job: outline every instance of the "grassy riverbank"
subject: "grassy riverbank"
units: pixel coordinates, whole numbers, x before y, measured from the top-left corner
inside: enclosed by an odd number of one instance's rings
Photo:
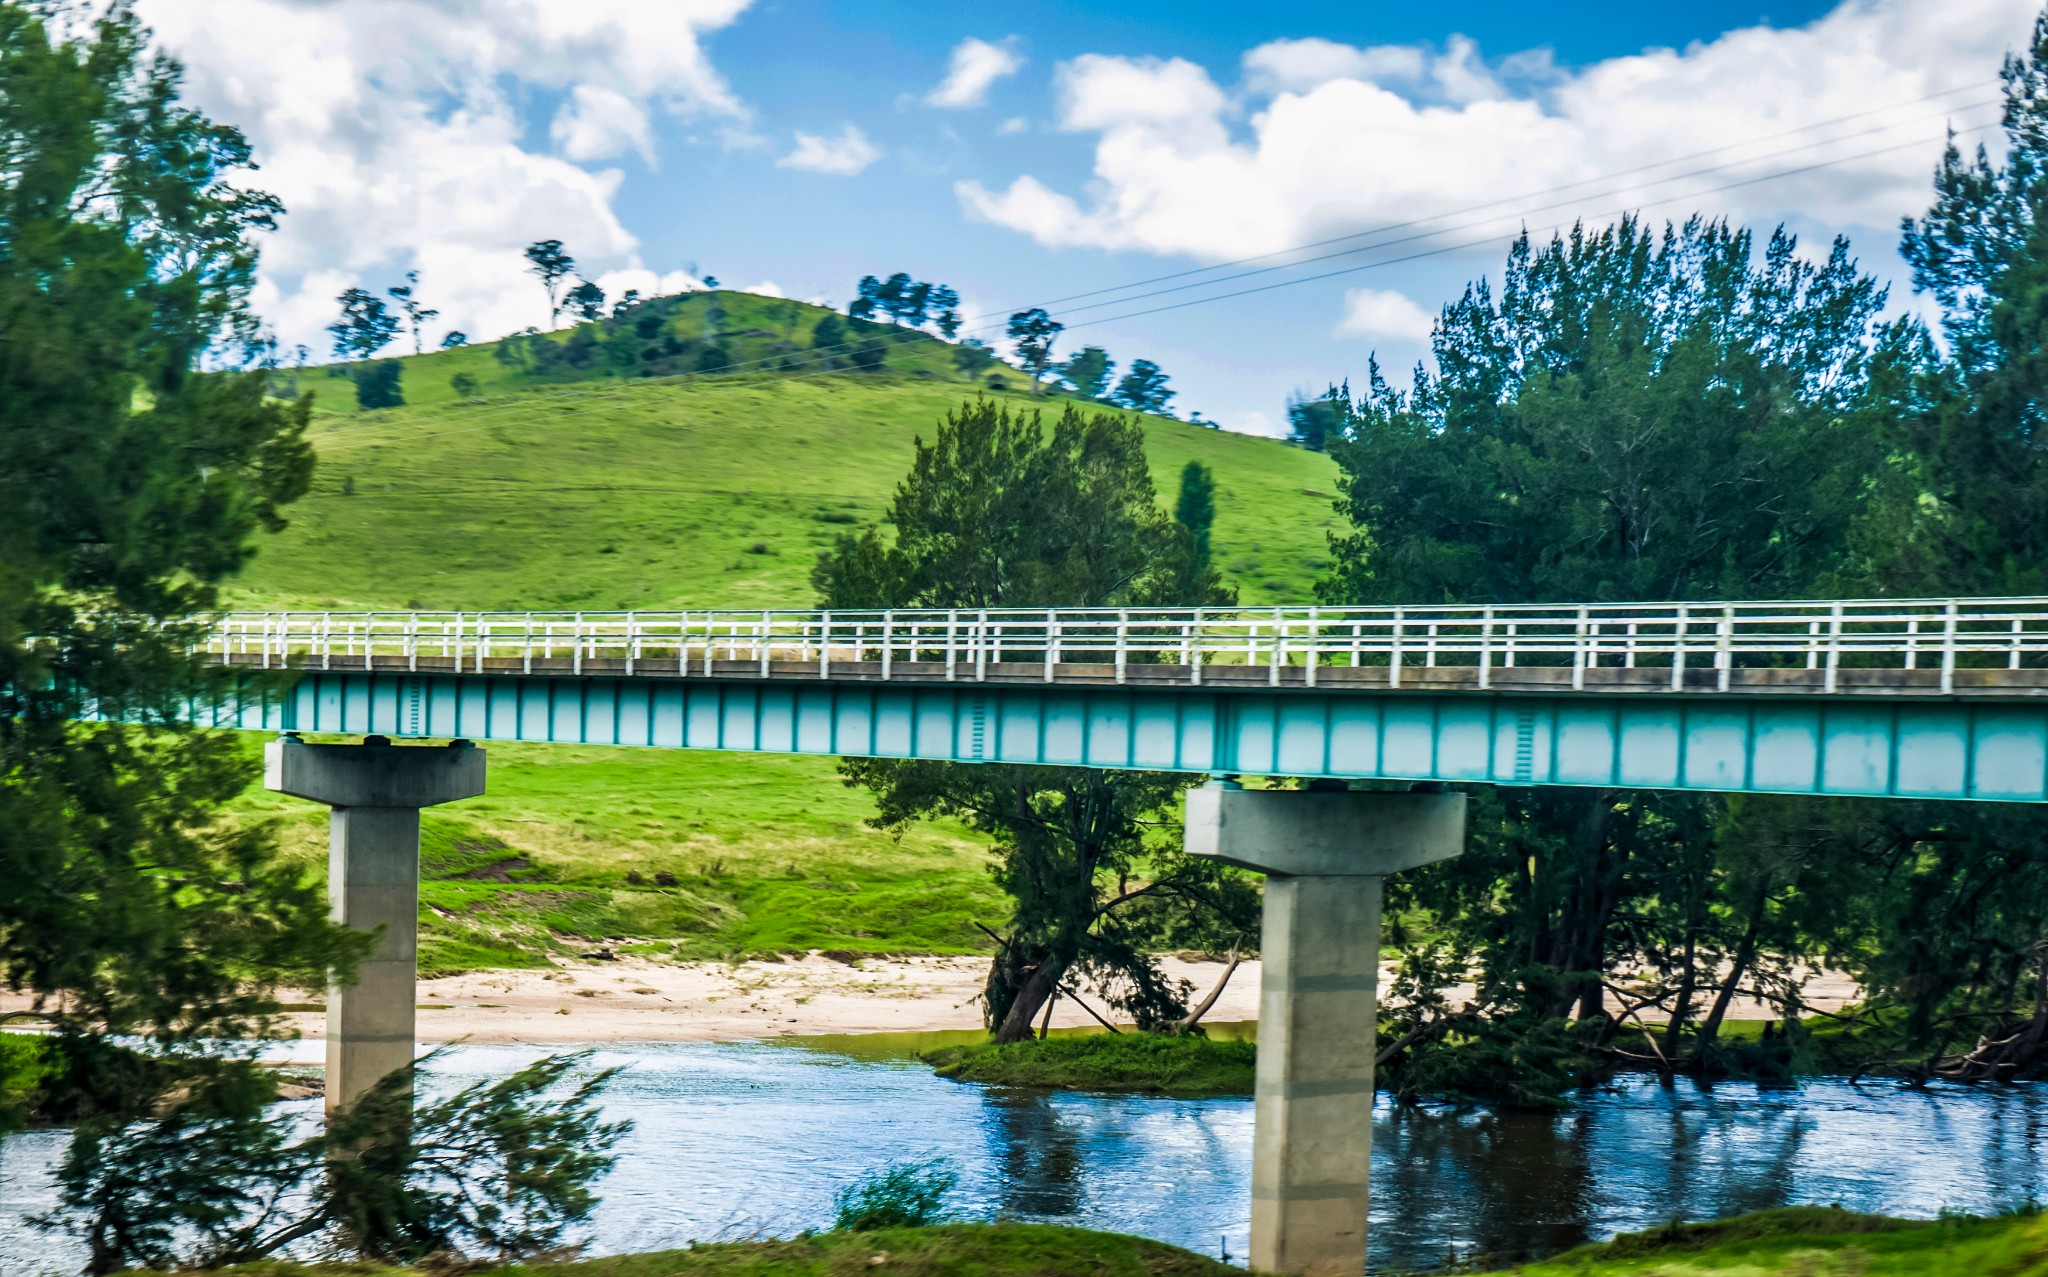
[[[1947,1277],[1971,1272],[1990,1277],[2043,1277],[2048,1274],[2048,1217],[2026,1215],[1984,1219],[1907,1221],[1807,1206],[1762,1212],[1715,1223],[1679,1225],[1620,1237],[1609,1243],[1579,1248],[1551,1259],[1497,1271],[1528,1277]]]
[[[1789,1208],[1708,1224],[1676,1225],[1581,1248],[1548,1260],[1489,1271],[1521,1277],[1950,1277],[1967,1272],[1992,1277],[2048,1277],[2048,1219],[2029,1215],[1982,1220],[1904,1221],[1825,1208]],[[959,1224],[927,1228],[814,1234],[791,1240],[716,1244],[680,1250],[472,1270],[474,1277],[833,1277],[859,1272],[924,1277],[1038,1277],[1042,1274],[1084,1274],[1093,1277],[1241,1277],[1245,1271],[1178,1248],[1136,1237],[1049,1226],[1016,1224]],[[249,1277],[400,1277],[417,1271],[362,1265],[265,1264],[231,1270]]]
[[[1248,1095],[1252,1093],[1256,1050],[1251,1040],[1215,1040],[1199,1037],[1178,1038],[1128,1032],[1114,1035],[1059,1036],[998,1046],[988,1043],[937,1050],[923,1057],[942,1077],[994,1085],[1109,1092],[1130,1092],[1181,1096]]]

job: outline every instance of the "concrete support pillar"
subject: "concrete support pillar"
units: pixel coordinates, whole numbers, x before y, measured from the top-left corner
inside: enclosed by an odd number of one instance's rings
[[[1228,782],[1216,782],[1188,793],[1187,850],[1266,874],[1261,940],[1262,978],[1255,1089],[1255,1130],[1250,1258],[1252,1268],[1287,1273],[1356,1275],[1364,1270],[1376,1047],[1378,958],[1383,876],[1460,854],[1464,837],[1465,798],[1458,794],[1327,791],[1248,791]]]
[[[329,1112],[351,1101],[384,1076],[413,1062],[415,1042],[420,809],[484,793],[485,753],[462,740],[446,748],[392,746],[388,738],[371,736],[360,745],[309,745],[289,735],[267,746],[265,783],[267,788],[330,805],[329,893],[331,918],[353,929],[382,933],[377,947],[361,964],[354,984],[329,986],[327,1004],[326,1101]]]

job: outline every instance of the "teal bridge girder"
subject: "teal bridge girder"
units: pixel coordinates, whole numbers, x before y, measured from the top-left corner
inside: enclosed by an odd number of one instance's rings
[[[200,715],[221,725],[263,730],[998,762],[1289,776],[2048,802],[2048,599],[1438,608],[1101,609],[851,612],[240,614],[223,619],[208,647],[214,660],[255,673],[248,694]]]

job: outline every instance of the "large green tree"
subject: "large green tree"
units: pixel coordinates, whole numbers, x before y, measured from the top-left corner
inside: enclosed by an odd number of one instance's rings
[[[312,457],[302,438],[308,404],[268,401],[262,371],[198,372],[203,357],[229,358],[255,332],[245,304],[255,262],[251,233],[271,224],[277,203],[235,180],[251,166],[243,138],[178,103],[179,68],[154,54],[127,6],[0,5],[0,492],[0,883],[0,979],[56,1022],[80,1106],[118,1105],[120,1097],[98,1093],[91,1044],[110,1032],[153,1035],[164,1042],[239,1031],[268,1007],[263,990],[280,980],[318,984],[350,944],[326,919],[318,890],[274,859],[264,830],[223,825],[215,812],[251,781],[251,766],[232,735],[196,730],[179,721],[187,698],[211,696],[217,680],[190,654],[219,581],[245,562],[253,533],[282,526],[281,507],[307,487]]]
[[[1843,566],[1860,499],[1883,461],[1892,388],[1908,380],[1921,346],[1911,325],[1882,325],[1883,290],[1858,269],[1842,241],[1814,262],[1781,230],[1759,246],[1746,230],[1701,219],[1656,231],[1633,221],[1512,248],[1498,293],[1481,281],[1444,310],[1433,337],[1434,369],[1419,369],[1412,394],[1393,391],[1374,368],[1363,397],[1325,396],[1334,427],[1327,444],[1342,470],[1340,506],[1355,530],[1339,540],[1321,597],[1335,603],[1505,602],[1780,597],[1800,594]],[[1620,967],[1647,964],[1663,1011],[1718,1026],[1729,989],[1770,963],[1757,937],[1788,938],[1779,920],[1804,861],[1748,853],[1724,800],[1589,788],[1483,793],[1466,857],[1403,880],[1485,964],[1485,996],[1517,1014],[1604,1021],[1603,989]]]
[[[825,606],[967,608],[1203,605],[1230,601],[1214,573],[1197,563],[1189,535],[1157,503],[1136,421],[1114,414],[1084,414],[1070,405],[1048,432],[1037,413],[1017,414],[989,400],[976,400],[947,415],[930,443],[918,439],[911,468],[884,517],[894,537],[872,525],[823,554],[812,577]],[[1213,869],[1178,857],[1172,835],[1174,802],[1193,777],[1164,773],[850,758],[841,764],[847,780],[873,790],[885,828],[937,816],[956,816],[995,836],[999,854],[995,877],[1016,903],[988,977],[985,1012],[1000,1041],[1022,1038],[1040,1009],[1076,971],[1090,976],[1144,1026],[1162,1026],[1179,1013],[1185,992],[1168,984],[1144,946],[1127,906],[1149,897],[1174,897],[1194,908],[1234,900]]]

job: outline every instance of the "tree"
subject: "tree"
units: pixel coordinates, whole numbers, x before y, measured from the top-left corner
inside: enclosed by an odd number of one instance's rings
[[[637,289],[626,289],[612,306],[611,317],[616,320],[625,318],[637,307],[641,299],[641,295]]]
[[[1296,395],[1290,396],[1287,408],[1289,427],[1288,441],[1310,451],[1325,452],[1341,437],[1351,398],[1350,386],[1348,380],[1341,386],[1331,385],[1322,396],[1311,399]]]
[[[440,343],[440,348],[446,350],[460,348],[470,344],[467,334],[459,330],[452,330],[443,337]]]
[[[241,742],[185,723],[185,708],[228,692],[227,678],[194,657],[220,582],[247,561],[255,533],[283,526],[282,509],[308,487],[313,457],[303,438],[311,401],[271,401],[262,369],[237,366],[257,328],[247,306],[256,263],[255,233],[273,226],[280,205],[246,183],[250,151],[241,135],[180,103],[180,67],[158,53],[130,8],[79,4],[0,5],[0,291],[0,667],[0,951],[0,981],[55,1031],[42,1044],[57,1066],[41,1099],[47,1117],[145,1114],[169,1089],[233,1072],[210,1044],[259,1031],[281,984],[318,988],[332,968],[345,978],[362,943],[328,921],[320,893],[295,864],[280,862],[266,826],[223,821],[219,811],[254,780]],[[227,366],[197,376],[206,356]]]
[[[962,322],[958,309],[960,299],[958,293],[949,286],[933,285],[929,298],[933,325],[945,340],[950,341],[955,337]]]
[[[1024,368],[1033,375],[1033,393],[1038,393],[1039,384],[1049,365],[1053,345],[1064,326],[1051,318],[1042,308],[1033,308],[1010,315],[1006,331]]]
[[[819,318],[813,329],[811,337],[811,348],[815,351],[830,353],[842,349],[845,345],[845,324],[838,316],[829,313]]]
[[[1118,382],[1112,398],[1117,404],[1136,411],[1163,415],[1176,392],[1167,388],[1168,377],[1151,361],[1140,359],[1134,361],[1126,375]]]
[[[1513,246],[1498,296],[1482,281],[1445,309],[1433,340],[1435,369],[1422,368],[1410,395],[1391,390],[1374,366],[1361,398],[1337,391],[1316,402],[1322,439],[1341,469],[1339,506],[1356,531],[1333,542],[1335,565],[1318,592],[1329,603],[1406,603],[1763,598],[1802,594],[1843,566],[1859,501],[1883,463],[1890,388],[1916,357],[1910,326],[1880,324],[1885,292],[1857,268],[1844,242],[1814,262],[1781,230],[1759,247],[1748,232],[1699,218],[1657,234],[1628,218],[1615,227]],[[1760,978],[1756,933],[1786,940],[1785,909],[1799,906],[1799,858],[1747,857],[1746,815],[1722,798],[1589,789],[1505,790],[1479,793],[1465,856],[1394,884],[1445,922],[1450,942],[1482,961],[1481,1007],[1535,1043],[1566,1014],[1603,1033],[1602,981],[1640,957],[1665,974],[1664,1005],[1693,1016],[1702,990]]]
[[[953,351],[952,360],[957,371],[972,376],[996,362],[995,353],[987,344],[976,338],[969,337],[958,344]]]
[[[465,400],[475,397],[480,391],[480,387],[474,376],[465,372],[459,372],[450,377],[450,387],[460,398]]]
[[[416,355],[423,350],[423,328],[426,323],[439,315],[439,310],[422,306],[417,296],[418,282],[418,270],[409,270],[406,274],[405,283],[388,289],[388,294],[397,301],[406,327],[410,330]]]
[[[362,1259],[409,1266],[435,1254],[487,1256],[501,1263],[549,1251],[597,1205],[589,1184],[613,1164],[612,1149],[631,1124],[601,1122],[594,1100],[617,1070],[571,1076],[589,1057],[573,1054],[542,1059],[498,1081],[475,1083],[454,1095],[415,1107],[413,1067],[394,1072],[329,1120],[326,1131],[294,1140],[295,1118],[264,1115],[262,1091],[214,1092],[117,1125],[95,1124],[82,1131],[58,1172],[61,1206],[43,1225],[83,1237],[89,1248],[89,1274],[131,1268],[212,1268],[256,1262],[309,1237],[324,1236]]]
[[[896,532],[892,543],[873,525],[821,555],[812,580],[828,608],[1206,605],[1230,600],[1214,574],[1192,564],[1185,534],[1157,507],[1136,423],[1108,414],[1085,416],[1070,406],[1047,434],[1037,414],[1016,415],[988,400],[974,400],[946,416],[931,444],[918,440],[912,465],[884,519]],[[1216,878],[1212,870],[1175,855],[1171,805],[1193,777],[1159,773],[848,758],[840,765],[847,780],[875,791],[882,828],[945,815],[964,819],[998,840],[997,879],[1016,901],[1008,932],[990,968],[984,1011],[999,1040],[1017,1041],[1070,974],[1084,972],[1113,987],[1110,1000],[1147,1025],[1163,1025],[1179,1013],[1184,995],[1164,979],[1129,920],[1128,905],[1149,894],[1200,897]],[[1143,865],[1152,876],[1142,887],[1128,881]]]
[[[1210,561],[1211,551],[1210,533],[1215,514],[1215,487],[1213,475],[1207,466],[1191,459],[1182,470],[1174,518],[1188,532],[1195,562],[1206,569]]]
[[[2048,231],[2041,214],[2048,191],[2048,12],[2037,18],[2026,53],[2008,57],[2003,65],[2005,146],[1999,163],[1982,146],[1967,160],[1951,140],[1935,176],[1935,201],[1921,218],[1904,220],[1902,249],[1917,289],[1933,298],[1953,357],[1948,367],[1916,387],[1920,410],[1905,417],[1883,501],[1872,513],[1864,540],[1871,550],[1865,582],[1887,590],[2022,596],[2048,591],[2048,429],[2048,381],[2048,304]]]
[[[1109,388],[1115,365],[1102,347],[1089,345],[1060,366],[1061,375],[1076,392],[1085,398],[1101,400]]]
[[[382,360],[360,364],[355,368],[353,376],[358,405],[360,410],[378,410],[403,406],[405,402],[402,389],[403,365],[399,360]]]
[[[549,306],[549,327],[553,328],[558,323],[564,300],[561,294],[561,284],[575,269],[575,260],[565,252],[562,241],[551,239],[533,242],[523,252],[529,264],[528,270],[543,282]]]
[[[604,317],[606,298],[604,291],[595,283],[585,280],[580,282],[567,294],[565,305],[574,315],[586,322],[594,322]]]
[[[334,350],[337,356],[352,362],[371,358],[398,336],[401,320],[389,311],[383,300],[360,288],[349,288],[338,295],[337,302],[341,309],[341,318],[327,327],[334,337]]]

